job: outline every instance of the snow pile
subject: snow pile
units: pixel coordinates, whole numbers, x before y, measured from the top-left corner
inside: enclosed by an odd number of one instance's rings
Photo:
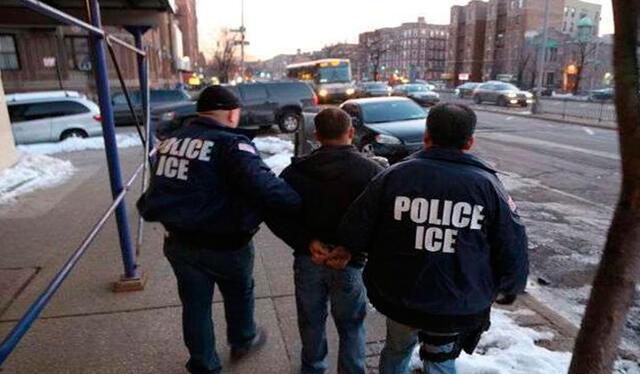
[[[78,138],[72,137],[60,142],[52,143],[41,143],[25,145],[18,145],[17,150],[31,152],[45,155],[58,153],[79,151],[86,150],[91,150],[104,149],[104,141],[102,137]],[[142,145],[140,139],[137,133],[128,133],[126,134],[116,134],[116,140],[119,148],[124,148],[138,146]]]
[[[494,309],[492,313],[492,325],[489,331],[483,335],[477,348],[473,355],[469,355],[463,352],[456,362],[456,366],[459,374],[535,374],[566,373],[571,359],[570,353],[562,352],[553,352],[536,345],[536,341],[549,340],[553,338],[553,334],[538,332],[532,329],[518,326],[509,316],[522,312],[513,313]],[[423,367],[419,357],[417,346],[411,361],[411,368],[414,370]]]
[[[273,171],[277,176],[281,173],[283,169],[287,167],[291,162],[293,155],[294,146],[292,142],[288,140],[284,140],[273,136],[256,138],[253,141],[259,151],[263,156],[264,161]]]
[[[531,311],[522,311],[510,312],[493,308],[491,318],[492,326],[482,337],[473,355],[469,355],[463,352],[456,361],[456,368],[459,374],[560,374],[567,373],[571,359],[571,352],[555,352],[536,345],[536,342],[554,339],[551,332],[539,332],[529,328],[518,326],[511,316],[523,315]],[[626,361],[617,361],[615,367],[615,374],[640,374],[640,368],[637,363]],[[419,347],[415,348],[410,365],[410,370],[422,370],[422,363],[419,357]]]
[[[12,201],[18,196],[35,190],[54,186],[60,184],[68,179],[74,172],[74,167],[70,162],[39,154],[22,151],[18,153],[18,162],[12,167],[0,172],[0,205]]]

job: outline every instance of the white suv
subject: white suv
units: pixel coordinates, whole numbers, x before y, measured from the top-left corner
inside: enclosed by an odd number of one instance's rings
[[[74,91],[48,91],[44,92],[24,93],[6,95],[6,99],[14,138],[17,144],[58,141],[73,137],[82,137],[97,136],[102,134],[101,117],[98,105],[88,99],[83,95]]]

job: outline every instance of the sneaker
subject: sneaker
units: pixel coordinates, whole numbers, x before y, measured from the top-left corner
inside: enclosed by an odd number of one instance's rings
[[[258,327],[255,336],[247,346],[239,348],[231,347],[231,351],[230,356],[231,362],[236,362],[245,358],[250,355],[254,353],[264,346],[267,340],[267,333],[265,329],[261,327]]]

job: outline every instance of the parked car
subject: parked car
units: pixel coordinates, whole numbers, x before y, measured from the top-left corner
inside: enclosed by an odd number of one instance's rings
[[[281,131],[287,133],[295,132],[303,121],[302,112],[318,105],[318,98],[307,83],[295,81],[289,82],[272,82],[239,84],[234,86],[226,86],[236,93],[242,102],[242,112],[239,126],[243,128],[270,128],[273,124],[277,124]],[[163,137],[182,125],[196,115],[196,102],[171,104],[158,107],[152,113],[152,120],[156,122],[158,136]]]
[[[472,97],[473,93],[473,91],[481,84],[477,82],[467,82],[455,88],[454,93],[454,95],[460,98],[471,97]]]
[[[387,98],[368,98],[348,100],[340,106],[344,110],[352,117],[354,127],[356,132],[354,144],[359,150],[366,154],[384,157],[388,159],[390,163],[398,162],[410,154],[423,148],[423,139],[426,123],[427,110],[423,108],[410,99],[399,97],[389,97]]]
[[[425,80],[420,79],[416,79],[412,81],[409,83],[415,84],[419,84],[427,86],[430,91],[431,91],[436,89],[436,85],[432,83]]]
[[[102,134],[100,110],[97,104],[89,100],[83,95],[74,91],[49,91],[41,92],[13,94],[5,95],[14,139],[17,144],[58,141],[73,137],[85,138],[91,136],[97,136]]]
[[[429,89],[428,85],[418,84],[405,84],[394,87],[392,94],[395,96],[402,96],[410,98],[418,104],[425,107],[432,106],[439,103],[440,99],[439,94]]]
[[[498,81],[489,81],[479,85],[473,92],[473,99],[476,104],[480,104],[483,102],[492,102],[500,106],[504,106],[517,105],[525,107],[533,102],[533,96],[530,92],[522,91],[512,84]]]
[[[381,97],[388,96],[392,93],[392,88],[385,82],[361,82],[356,87],[356,91],[354,96],[358,98],[373,97]]]
[[[592,90],[590,91],[588,96],[588,100],[591,101],[611,101],[614,99],[615,95],[615,90],[612,88],[604,88],[606,89]]]
[[[187,92],[182,89],[165,89],[161,90],[150,90],[150,96],[149,98],[151,110],[162,105],[192,102],[192,99]],[[116,125],[123,126],[136,124],[127,102],[125,94],[121,92],[113,95],[112,100],[115,121]],[[138,118],[142,118],[142,103],[140,91],[128,91],[135,111]]]

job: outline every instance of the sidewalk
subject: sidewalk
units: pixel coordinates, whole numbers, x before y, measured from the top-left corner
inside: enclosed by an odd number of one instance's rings
[[[3,373],[186,373],[183,367],[187,354],[181,339],[180,306],[173,274],[161,251],[162,231],[160,225],[147,225],[139,263],[147,278],[146,290],[139,292],[115,294],[110,291],[110,283],[118,278],[122,270],[115,225],[112,219],[85,256],[6,363]],[[55,156],[70,160],[78,170],[72,179],[64,185],[27,195],[15,204],[0,206],[0,235],[3,244],[0,249],[0,331],[3,337],[52,277],[111,200],[103,151],[85,151]],[[300,344],[297,331],[292,270],[293,257],[287,248],[264,227],[256,237],[256,262],[255,266],[257,319],[269,332],[269,344],[251,360],[232,366],[228,362],[228,349],[224,341],[224,323],[220,293],[216,295],[214,308],[219,350],[226,373],[281,373],[298,372]],[[575,328],[528,296],[522,298],[511,310],[528,310],[516,319],[518,324],[554,334],[553,339],[540,343],[552,350],[567,351],[571,349]],[[367,364],[370,373],[377,373],[378,356],[385,339],[384,317],[371,308],[367,320],[368,335]],[[139,161],[139,149],[120,149],[124,165],[124,174],[129,176]],[[331,357],[335,372],[337,333],[330,322],[329,329]],[[136,193],[128,201],[133,233],[137,216],[133,206]]]

